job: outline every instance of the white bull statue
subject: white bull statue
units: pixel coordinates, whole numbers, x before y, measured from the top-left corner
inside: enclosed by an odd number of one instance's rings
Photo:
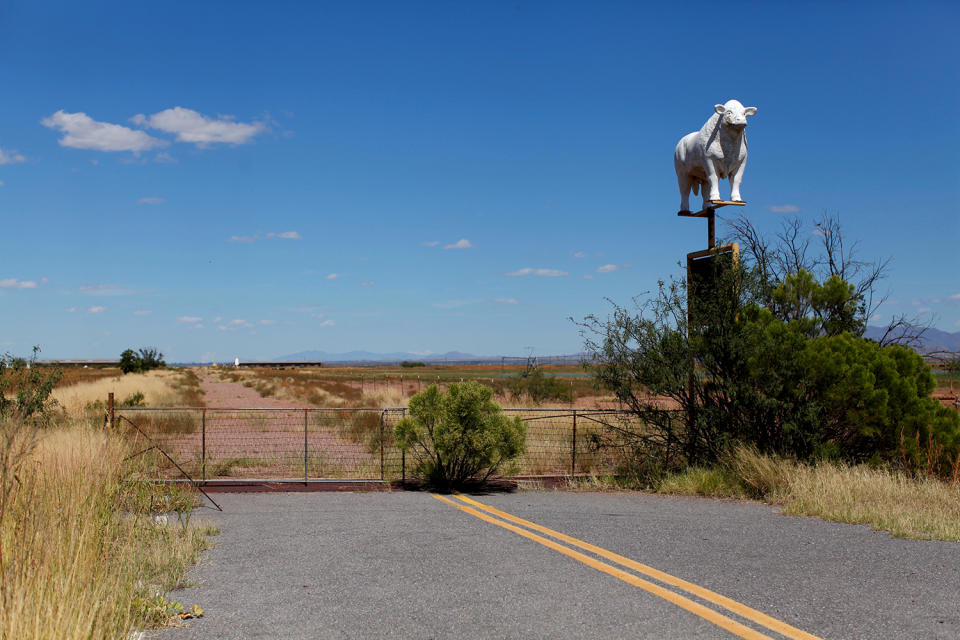
[[[678,184],[681,195],[681,211],[690,211],[689,202],[690,189],[697,195],[698,187],[702,189],[704,210],[711,206],[711,201],[720,201],[719,179],[729,178],[731,189],[731,201],[742,202],[740,188],[748,153],[745,131],[748,116],[755,115],[757,107],[744,107],[738,100],[730,100],[723,105],[715,104],[715,112],[698,132],[693,132],[683,137],[676,146],[674,158]]]

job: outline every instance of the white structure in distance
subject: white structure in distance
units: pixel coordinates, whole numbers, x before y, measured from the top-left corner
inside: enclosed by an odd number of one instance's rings
[[[696,196],[699,187],[702,191],[704,210],[711,206],[711,201],[721,201],[719,190],[719,179],[729,178],[731,189],[730,201],[742,202],[740,188],[747,157],[747,142],[745,132],[748,117],[757,113],[757,107],[744,107],[738,100],[730,100],[723,104],[714,105],[715,112],[699,131],[688,134],[679,141],[675,149],[674,161],[681,198],[681,211],[688,212],[690,189]]]
[[[235,367],[239,367],[239,358],[237,357],[235,357],[234,365]]]

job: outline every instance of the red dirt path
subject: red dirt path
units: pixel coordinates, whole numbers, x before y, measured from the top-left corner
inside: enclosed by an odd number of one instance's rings
[[[199,382],[204,394],[204,402],[208,408],[234,408],[238,409],[261,408],[313,408],[313,405],[286,399],[263,397],[254,389],[244,386],[240,383],[220,380],[210,375],[204,375]]]

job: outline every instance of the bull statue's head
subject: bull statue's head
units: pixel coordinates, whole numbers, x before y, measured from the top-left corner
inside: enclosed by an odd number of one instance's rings
[[[737,129],[742,129],[746,127],[747,123],[747,117],[754,115],[757,111],[757,107],[745,107],[737,100],[730,100],[723,104],[719,104],[715,105],[715,112],[720,115],[724,124]]]

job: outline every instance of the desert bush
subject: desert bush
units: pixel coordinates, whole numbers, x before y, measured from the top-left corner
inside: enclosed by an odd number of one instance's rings
[[[529,399],[533,403],[539,405],[546,401],[572,402],[574,398],[572,387],[568,382],[554,376],[545,374],[539,369],[534,369],[533,371],[499,379],[492,379],[487,383],[499,396],[508,396],[513,400]]]
[[[595,355],[597,381],[650,426],[653,432],[634,440],[641,457],[654,457],[669,469],[716,463],[724,452],[739,444],[751,445],[761,452],[811,461],[822,458],[844,459],[850,462],[901,462],[908,468],[932,468],[947,474],[960,453],[960,417],[929,398],[935,383],[927,363],[907,346],[877,343],[860,336],[875,305],[871,302],[872,285],[882,272],[882,265],[867,270],[865,279],[848,282],[863,264],[852,259],[838,242],[839,228],[827,219],[823,261],[807,260],[805,246],[797,246],[797,235],[784,234],[785,248],[772,254],[753,237],[753,253],[740,262],[715,256],[715,269],[708,287],[702,281],[671,280],[638,304],[635,312],[615,305],[612,316],[604,321],[590,316],[584,324],[588,350]],[[819,265],[824,267],[818,277],[813,270]]]
[[[36,366],[36,358],[40,351],[39,347],[34,347],[32,356],[29,360],[22,358],[15,358],[8,355],[0,356],[0,419],[10,419],[22,421],[38,421],[43,419],[51,405],[51,394],[62,375],[59,369],[50,369]]]
[[[443,488],[459,486],[472,481],[485,481],[503,465],[523,453],[525,447],[526,425],[517,417],[510,419],[503,415],[500,406],[493,402],[491,389],[474,381],[452,383],[444,394],[434,385],[410,398],[409,410],[410,416],[401,420],[395,428],[394,435],[398,446],[403,450],[412,452],[416,461],[416,475],[430,484]]]
[[[401,361],[401,367],[405,368],[409,368],[426,367],[425,363],[417,361]]]

